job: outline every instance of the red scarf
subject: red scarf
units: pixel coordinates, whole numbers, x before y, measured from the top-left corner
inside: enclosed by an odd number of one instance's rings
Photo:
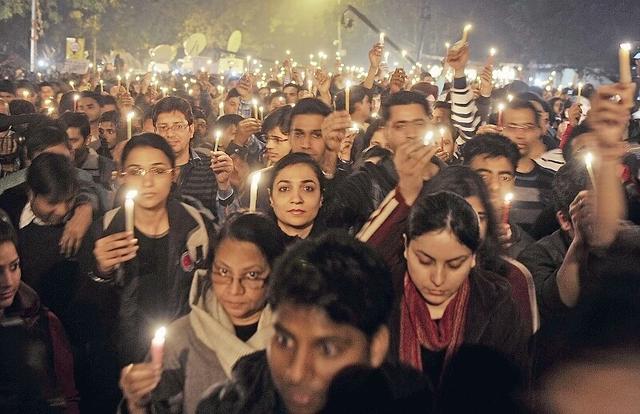
[[[401,304],[400,339],[400,360],[422,372],[421,346],[435,352],[446,349],[444,364],[446,366],[452,355],[459,347],[463,340],[465,323],[469,294],[469,283],[467,279],[463,282],[456,295],[447,306],[441,320],[438,323],[431,318],[426,302],[406,272],[404,278],[404,292]]]

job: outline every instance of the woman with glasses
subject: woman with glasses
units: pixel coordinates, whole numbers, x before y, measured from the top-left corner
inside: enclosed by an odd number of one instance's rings
[[[148,351],[153,331],[188,313],[189,309],[188,297],[191,284],[196,269],[206,267],[209,239],[206,221],[196,209],[170,197],[172,182],[175,172],[175,155],[168,143],[161,136],[151,133],[146,133],[134,137],[128,141],[122,152],[120,176],[124,189],[137,191],[132,218],[120,207],[108,212],[96,222],[84,250],[83,266],[94,281],[106,286],[93,286],[97,290],[101,291],[105,299],[99,306],[109,306],[104,310],[100,309],[99,314],[104,320],[106,338],[114,338],[120,366],[143,360]],[[129,220],[133,226],[133,231],[126,231]]]
[[[190,295],[191,313],[168,326],[162,366],[151,363],[134,364],[123,369],[120,382],[130,413],[156,412],[155,408],[164,407],[169,412],[193,413],[203,393],[211,386],[230,377],[232,367],[240,357],[265,348],[271,327],[271,311],[265,304],[267,285],[273,261],[283,250],[276,225],[264,215],[252,213],[242,213],[229,218],[219,233],[213,246],[213,263],[209,275],[203,272],[193,281]]]

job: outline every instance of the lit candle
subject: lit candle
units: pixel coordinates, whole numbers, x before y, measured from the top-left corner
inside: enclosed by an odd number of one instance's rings
[[[164,347],[166,334],[166,327],[160,327],[155,333],[154,337],[151,344],[151,362],[155,365],[162,365]]]
[[[502,103],[501,102],[498,106],[498,126],[501,127],[503,126],[503,112],[505,108],[505,105]]]
[[[593,190],[596,191],[596,184],[595,177],[593,169],[593,154],[590,152],[586,152],[584,160],[585,160],[585,164],[589,175]]]
[[[26,100],[27,100],[29,96],[29,91],[27,90],[23,90],[22,94],[25,101]]]
[[[77,112],[78,110],[78,100],[80,99],[80,95],[79,94],[75,94],[73,95],[74,107],[74,112]]]
[[[214,150],[212,151],[216,152],[218,151],[219,143],[222,136],[222,132],[220,130],[216,130],[215,133],[215,137]]]
[[[384,54],[384,63],[387,63],[388,61],[388,57],[389,59],[390,52],[386,51]]]
[[[383,32],[382,31],[379,35],[379,43],[382,45],[384,45],[385,41],[385,33]]]
[[[489,49],[489,63],[490,65],[494,65],[495,61],[495,56],[497,52],[497,49],[493,47]]]
[[[451,46],[450,42],[445,42],[445,47],[447,50],[448,52],[448,50]]]
[[[582,95],[582,92],[583,84],[584,83],[580,82],[578,84],[578,97],[579,99]]]
[[[128,73],[125,74],[126,85],[126,89],[127,93],[129,92],[130,84],[130,74]]]
[[[256,119],[257,117],[258,119],[258,104],[257,99],[253,98],[252,101],[253,109],[253,113]]]
[[[513,193],[507,193],[504,198],[504,202],[502,212],[502,223],[504,224],[508,224],[509,220],[509,215],[512,202],[514,196]]]
[[[620,83],[632,83],[631,69],[630,58],[631,43],[624,43],[620,45],[619,54],[619,59]]]
[[[251,60],[251,56],[249,54],[246,58],[247,62],[247,71],[250,71]]]
[[[444,151],[444,135],[446,131],[444,127],[442,127],[439,129],[440,135],[440,149]]]
[[[251,178],[250,195],[250,203],[249,212],[255,212],[256,210],[257,200],[258,186],[261,176],[261,171],[257,171],[252,174]]]
[[[128,140],[131,139],[132,135],[132,120],[134,116],[134,111],[133,113],[132,111],[127,114],[127,138]]]
[[[407,51],[406,50],[402,50],[401,53],[401,54],[404,59],[407,55]]]
[[[134,200],[137,196],[138,193],[137,190],[129,190],[125,196],[125,202],[124,206],[125,212],[125,230],[128,232],[134,232],[134,214],[135,204]]]
[[[70,85],[73,91],[75,91],[75,85],[74,81],[69,81],[69,85]]]
[[[424,145],[433,145],[434,135],[433,131],[427,131],[427,132],[424,137],[423,140]]]
[[[264,110],[263,106],[261,106],[258,108],[259,112],[259,118],[262,122],[264,119]]]
[[[468,42],[468,34],[471,29],[472,29],[472,25],[470,24],[468,24],[464,26],[463,31],[463,35],[461,41],[461,42],[463,45]]]
[[[286,50],[285,52],[287,56],[290,56],[291,55],[291,51],[290,50]]]
[[[512,94],[508,94],[507,96],[507,100],[508,102],[512,102],[514,98]]]
[[[350,95],[351,81],[347,80],[345,84],[345,110],[348,112],[346,113],[350,113]]]
[[[218,115],[219,117],[224,115],[224,101],[221,101],[218,106],[219,106],[219,111]]]
[[[100,84],[101,94],[104,94],[104,82],[101,78],[99,82]]]

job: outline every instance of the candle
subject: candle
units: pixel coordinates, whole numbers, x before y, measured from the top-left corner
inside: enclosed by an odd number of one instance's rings
[[[100,84],[101,94],[104,94],[104,82],[101,78],[99,82]]]
[[[493,65],[495,60],[495,56],[497,52],[497,49],[493,47],[489,49],[489,64],[492,65]]]
[[[632,83],[631,69],[630,58],[631,43],[624,43],[620,45],[619,54],[619,59],[620,83]]]
[[[132,120],[135,114],[133,113],[135,112],[129,112],[127,115],[127,138],[128,140],[131,139],[132,135]]]
[[[346,113],[350,113],[350,95],[351,81],[347,80],[345,86],[345,110],[348,112]]]
[[[596,184],[595,177],[592,164],[593,162],[593,154],[590,152],[586,152],[584,160],[585,160],[585,164],[589,175],[593,190],[596,191]]]
[[[512,102],[514,98],[512,94],[508,94],[507,96],[507,100],[508,102]]]
[[[313,83],[311,79],[308,79],[307,84],[308,82],[308,88],[309,92],[313,95],[312,93],[312,89]]]
[[[137,190],[129,190],[125,196],[125,202],[124,206],[125,212],[125,230],[128,232],[134,232],[134,214],[135,204],[134,200],[137,196],[138,193]]]
[[[78,110],[78,100],[80,99],[80,95],[79,94],[75,94],[73,95],[74,107],[74,112],[77,112]]]
[[[286,50],[285,52],[287,56],[290,56],[291,52],[290,50]]]
[[[258,108],[259,112],[259,120],[262,121],[264,120],[264,110],[263,106],[261,106]]]
[[[389,59],[390,52],[386,51],[384,54],[384,63],[387,63],[388,61],[388,57]]]
[[[126,86],[127,93],[129,92],[130,84],[130,75],[131,74],[127,73],[125,74]]]
[[[256,210],[257,200],[258,186],[261,176],[261,171],[257,171],[252,174],[251,178],[250,195],[250,203],[249,212],[255,212]]]
[[[383,32],[382,31],[379,35],[379,43],[382,45],[384,45],[385,41],[385,33]]]
[[[508,224],[509,220],[509,215],[512,201],[514,196],[513,193],[507,193],[504,198],[504,201],[502,213],[502,223],[504,224]]]
[[[166,327],[160,327],[155,333],[154,337],[151,344],[151,362],[155,365],[161,365],[163,358],[163,350],[165,342],[166,332]]]
[[[253,110],[253,115],[256,117],[254,118],[258,118],[258,104],[257,99],[253,98],[252,100]]]
[[[505,105],[502,103],[501,102],[498,106],[498,126],[501,127],[503,126],[503,112],[505,108]]]
[[[404,59],[407,55],[407,51],[406,50],[402,50],[401,53],[401,54]]]
[[[424,137],[423,140],[424,145],[433,145],[434,134],[433,131],[427,131],[427,132]]]
[[[472,25],[470,24],[468,24],[464,26],[463,31],[463,35],[461,41],[462,44],[464,45],[468,40],[468,34],[471,29],[472,29]]]
[[[75,91],[75,85],[74,81],[69,81],[69,85],[70,85],[73,91]]]
[[[219,112],[219,117],[224,115],[224,101],[221,101],[218,106]]]
[[[214,150],[212,151],[216,152],[218,151],[219,143],[222,136],[222,132],[220,130],[216,130],[215,133],[215,139]]]
[[[27,100],[29,96],[29,91],[27,90],[23,90],[22,94],[25,101],[26,100]]]
[[[584,83],[580,82],[578,84],[578,97],[579,99],[582,95],[582,92],[583,84]]]
[[[442,127],[439,129],[440,135],[440,149],[444,151],[444,135],[446,131],[444,127]]]
[[[451,46],[450,42],[445,42],[445,47],[447,50],[448,52],[448,50]]]

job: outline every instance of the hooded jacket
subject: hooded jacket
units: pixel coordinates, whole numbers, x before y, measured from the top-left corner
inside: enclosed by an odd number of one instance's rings
[[[199,271],[193,281],[190,293],[191,313],[177,320],[169,325],[164,349],[162,378],[150,397],[149,411],[153,413],[195,413],[198,402],[209,388],[230,378],[233,366],[242,357],[265,348],[272,334],[272,314],[268,305],[263,311],[259,321],[257,331],[246,343],[236,336],[233,324],[216,298],[207,271]]]

